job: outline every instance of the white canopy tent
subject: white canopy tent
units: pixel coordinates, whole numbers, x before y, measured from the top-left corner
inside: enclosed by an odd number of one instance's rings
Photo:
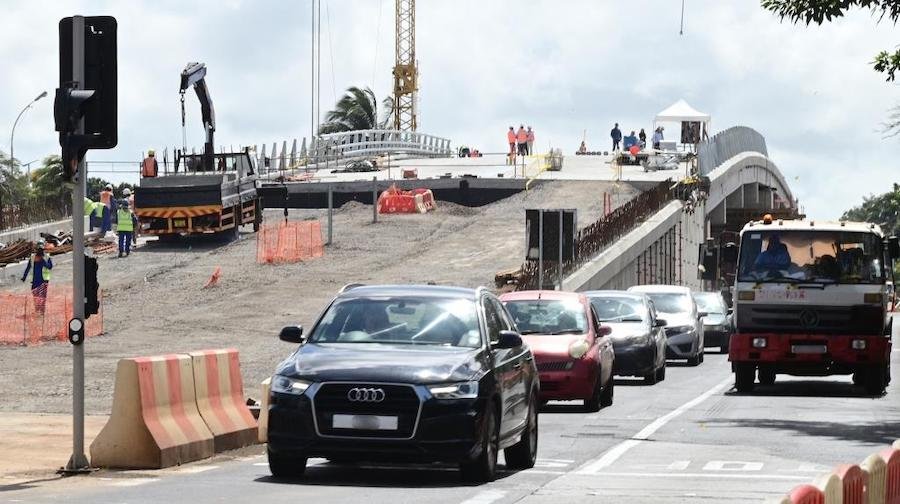
[[[658,113],[654,121],[654,129],[661,123],[677,123],[692,122],[701,124],[700,137],[702,138],[709,134],[711,119],[710,115],[696,110],[683,99],[679,100],[664,110]]]

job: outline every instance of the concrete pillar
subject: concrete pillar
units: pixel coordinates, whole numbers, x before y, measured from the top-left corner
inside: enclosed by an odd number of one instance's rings
[[[759,184],[755,182],[743,185],[743,208],[752,209],[759,208],[759,192],[758,190]]]
[[[744,191],[741,189],[739,189],[726,196],[726,200],[728,208],[744,208]]]
[[[714,208],[708,213],[707,218],[711,225],[724,225],[726,222],[727,209],[726,208],[727,204],[727,200],[723,200],[718,206]]]
[[[766,209],[772,209],[774,206],[773,196],[773,192],[771,188],[763,185],[759,185],[759,189],[758,200],[759,208]]]

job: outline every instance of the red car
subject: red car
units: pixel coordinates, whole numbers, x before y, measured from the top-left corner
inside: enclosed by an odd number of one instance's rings
[[[613,403],[614,387],[613,374],[614,352],[609,327],[601,326],[591,304],[586,296],[571,292],[543,290],[539,291],[523,291],[504,294],[500,298],[514,319],[520,333],[531,349],[540,375],[540,399],[545,402],[551,400],[583,400],[587,411],[596,411]]]

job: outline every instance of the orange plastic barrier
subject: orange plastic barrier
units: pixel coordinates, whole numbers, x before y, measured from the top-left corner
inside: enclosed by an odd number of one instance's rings
[[[324,248],[321,233],[321,224],[317,221],[292,221],[288,222],[280,222],[276,224],[264,225],[257,234],[257,262],[261,264],[272,264],[291,263],[324,256]]]
[[[793,504],[825,504],[825,496],[818,488],[812,485],[801,485],[794,488],[789,495],[790,502]]]
[[[835,469],[834,474],[840,479],[842,486],[842,500],[843,504],[867,504],[866,495],[866,486],[868,482],[868,474],[857,465],[841,465]]]
[[[402,191],[394,185],[382,192],[378,199],[378,212],[382,214],[405,213],[425,213],[436,208],[432,192],[426,189],[416,189],[412,191]]]
[[[193,376],[197,405],[200,415],[214,436],[214,448],[216,452],[238,448],[255,443],[257,438],[257,423],[244,401],[244,397],[238,352],[235,348],[234,349],[208,350],[190,353],[193,363]]]
[[[195,394],[192,358],[187,355],[167,355],[163,356],[141,357],[120,360],[117,367],[112,413],[107,423],[90,446],[92,465],[96,467],[139,468],[162,468],[209,457],[214,454],[213,436],[198,410]]]
[[[880,452],[879,454],[886,464],[885,477],[885,487],[884,504],[900,504],[900,450],[892,448],[888,448]]]
[[[51,285],[27,293],[0,293],[0,345],[35,345],[49,341],[66,341],[68,320],[73,316],[71,288]],[[100,313],[91,316],[86,322],[86,336],[96,336],[103,333],[103,311],[101,302]]]

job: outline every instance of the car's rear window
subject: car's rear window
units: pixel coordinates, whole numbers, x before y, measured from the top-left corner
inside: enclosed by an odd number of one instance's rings
[[[713,314],[724,314],[727,312],[727,308],[720,294],[716,293],[697,293],[694,295],[698,306],[701,311]]]
[[[450,346],[455,347],[477,347],[482,345],[474,299],[427,297],[380,297],[376,298],[355,298],[339,300],[332,304],[310,337],[310,341],[316,343],[371,343]]]
[[[691,297],[687,294],[673,293],[647,293],[648,297],[652,300],[657,311],[667,313],[688,313],[692,311]]]
[[[507,309],[514,319],[521,334],[546,334],[550,335],[563,334],[583,334],[587,332],[587,322],[584,306],[577,300],[514,300],[506,302]]]
[[[600,322],[641,322],[645,321],[648,315],[647,310],[641,301],[632,297],[617,297],[606,296],[602,297],[591,297],[590,301],[595,311]]]

